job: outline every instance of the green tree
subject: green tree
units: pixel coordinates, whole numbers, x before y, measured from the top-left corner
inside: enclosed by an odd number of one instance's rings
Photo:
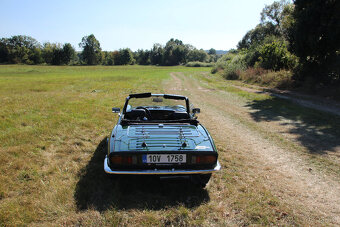
[[[194,50],[190,50],[186,58],[186,59],[188,62],[193,61],[205,62],[207,60],[208,56],[208,55],[203,49],[197,50],[199,49],[192,49]]]
[[[53,52],[52,64],[55,65],[60,65],[64,62],[62,61],[63,59],[63,51],[60,44],[59,45],[58,43],[57,48],[54,49]]]
[[[240,51],[240,49],[245,49],[254,48],[254,46],[257,46],[263,44],[263,43],[268,36],[279,36],[279,34],[276,28],[273,24],[269,23],[264,23],[266,24],[261,24],[257,25],[253,30],[248,31],[242,39],[238,44],[237,47]]]
[[[143,51],[145,50],[138,50],[136,54],[136,60],[137,64],[143,65],[147,65],[151,64],[151,60],[150,59],[151,55],[151,51],[147,50]]]
[[[42,53],[36,49],[40,49],[41,47],[38,41],[33,38],[29,36],[28,36],[16,35],[18,36],[13,36],[10,38],[2,38],[1,41],[0,49],[1,53],[1,58],[2,58],[4,62],[13,63],[35,64],[40,63],[41,58],[42,57],[38,55]]]
[[[293,13],[294,21],[290,34],[290,40],[293,52],[300,58],[301,66],[296,78],[303,81],[309,76],[316,84],[328,84],[340,81],[340,17],[340,1],[336,0],[295,0],[294,4],[295,8]]]
[[[91,35],[83,37],[81,43],[79,43],[79,48],[80,46],[83,50],[81,55],[82,59],[86,64],[91,65],[95,65],[100,64],[102,60],[102,56],[100,44],[93,34],[91,34]]]
[[[117,65],[130,65],[135,63],[135,59],[134,59],[132,51],[128,48],[123,48],[125,49],[121,49],[118,51],[113,52],[114,64]]]
[[[42,55],[46,63],[56,65],[61,65],[63,62],[63,50],[61,44],[57,43],[52,43],[46,42],[48,43],[44,43],[44,47],[42,53]]]
[[[120,63],[122,65],[129,65],[134,64],[135,60],[133,56],[133,55],[132,51],[129,48],[119,49]]]
[[[0,63],[5,63],[9,62],[9,49],[7,45],[7,39],[3,38],[1,38],[0,41]]]
[[[270,5],[266,5],[263,9],[261,13],[261,24],[270,23],[272,24],[278,28],[281,26],[281,23],[283,19],[285,16],[285,7],[291,3],[287,0],[281,0],[279,1],[275,1]]]
[[[58,43],[52,43],[46,42],[48,43],[44,43],[44,46],[42,52],[42,56],[45,62],[49,64],[57,65],[68,64],[73,60],[75,59],[76,55],[75,49],[74,49],[70,43],[66,43],[62,45]]]
[[[103,64],[106,65],[113,65],[114,63],[114,57],[113,52],[108,51],[104,51],[102,52],[103,54]]]
[[[263,45],[261,49],[260,48],[259,64],[260,64],[262,68],[277,71],[283,69],[290,69],[294,67],[296,63],[296,59],[288,50],[284,42],[280,41],[275,41],[271,43]]]
[[[274,26],[275,30],[279,35],[284,37],[286,40],[288,37],[287,33],[290,28],[292,24],[292,16],[294,8],[294,7],[293,3],[292,5],[289,0],[281,0],[279,1],[275,1],[270,5],[266,5],[262,11],[261,14],[261,24],[271,24]]]
[[[283,37],[286,41],[289,41],[289,35],[292,28],[294,22],[294,18],[293,14],[294,10],[294,4],[288,4],[287,6],[286,4],[282,12],[283,16],[280,23],[280,32]]]
[[[152,65],[161,65],[163,61],[164,49],[161,44],[156,43],[156,44],[153,45],[153,47],[150,52],[150,60]]]
[[[66,43],[63,45],[62,52],[62,63],[68,65],[66,64],[70,64],[71,61],[75,59],[76,54],[75,50],[71,44],[70,43]]]
[[[181,64],[186,63],[186,57],[190,49],[190,46],[184,44],[181,40],[171,38],[166,44],[164,48],[163,63],[165,65],[177,65]]]
[[[115,65],[122,65],[120,57],[120,52],[119,51],[115,51],[112,53],[114,64]]]
[[[209,55],[216,55],[216,50],[213,48],[211,48],[208,52]]]
[[[47,42],[43,44],[42,56],[43,56],[44,61],[48,64],[52,64],[53,58],[53,52],[56,47],[56,44]]]
[[[35,64],[40,64],[44,62],[44,60],[42,56],[42,52],[41,48],[35,47],[33,48],[32,48],[30,52],[29,59],[31,59],[32,63]]]
[[[272,36],[276,37],[280,39],[285,38],[288,36],[287,34],[292,22],[293,4],[290,4],[290,1],[286,0],[279,1],[275,1],[270,5],[266,5],[263,9],[261,13],[261,23],[259,24],[253,29],[247,32],[240,42],[238,44],[238,49],[243,49],[256,48],[256,46],[264,44],[264,42],[268,36]]]

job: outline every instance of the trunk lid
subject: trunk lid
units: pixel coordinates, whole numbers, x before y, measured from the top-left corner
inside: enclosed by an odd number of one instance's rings
[[[132,125],[121,128],[117,134],[115,141],[115,151],[185,151],[213,151],[213,147],[205,130],[199,124],[197,127],[193,125],[167,125],[160,124],[156,125]]]

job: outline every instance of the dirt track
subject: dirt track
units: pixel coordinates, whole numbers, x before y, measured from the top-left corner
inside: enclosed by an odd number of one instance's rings
[[[188,95],[196,106],[201,108],[200,120],[209,130],[212,135],[218,143],[227,148],[228,152],[232,152],[236,156],[242,156],[244,160],[258,176],[265,178],[265,187],[269,189],[275,196],[285,201],[288,205],[297,215],[306,217],[312,223],[318,223],[318,220],[322,220],[332,225],[340,225],[340,185],[336,178],[315,169],[310,162],[306,161],[303,153],[294,151],[295,147],[299,147],[306,150],[297,134],[292,132],[301,122],[283,118],[275,121],[266,120],[260,121],[253,118],[255,110],[249,107],[249,105],[235,95],[224,91],[206,89],[195,76],[186,76],[181,73],[173,73],[171,82],[165,86],[168,93],[174,93]],[[334,159],[339,160],[340,146],[334,142],[334,147],[326,146],[328,141],[325,141],[326,145],[320,147],[324,148],[321,152],[327,153],[330,149]],[[287,140],[288,145],[277,143],[265,135],[281,135]]]
[[[340,116],[340,104],[337,102],[329,100],[316,96],[309,95],[303,94],[299,94],[295,92],[284,90],[284,91],[277,89],[269,89],[262,87],[258,87],[253,85],[253,88],[244,87],[235,85],[232,85],[237,88],[248,92],[255,93],[269,94],[269,95],[283,99],[289,100],[299,105],[313,109],[315,109],[321,111],[328,112],[332,114]]]

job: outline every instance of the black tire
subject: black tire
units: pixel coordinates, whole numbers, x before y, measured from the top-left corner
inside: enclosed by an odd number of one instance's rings
[[[121,177],[120,175],[112,174],[105,173],[107,178],[112,181],[118,181],[122,178]]]
[[[199,187],[204,188],[205,188],[210,179],[212,174],[210,173],[211,174],[207,174],[195,175],[191,177],[192,182]]]
[[[209,174],[205,174],[200,176],[201,180],[200,179],[201,186],[202,188],[206,187],[206,186],[210,179],[212,175],[211,173]]]

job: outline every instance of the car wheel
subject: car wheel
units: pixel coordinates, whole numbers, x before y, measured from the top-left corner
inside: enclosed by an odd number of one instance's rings
[[[210,179],[212,174],[210,173],[211,174],[207,174],[195,175],[191,177],[191,181],[196,185],[199,187],[204,188],[205,188]]]
[[[114,174],[110,174],[106,173],[106,177],[111,180],[114,181],[120,180],[121,176],[119,175]]]

